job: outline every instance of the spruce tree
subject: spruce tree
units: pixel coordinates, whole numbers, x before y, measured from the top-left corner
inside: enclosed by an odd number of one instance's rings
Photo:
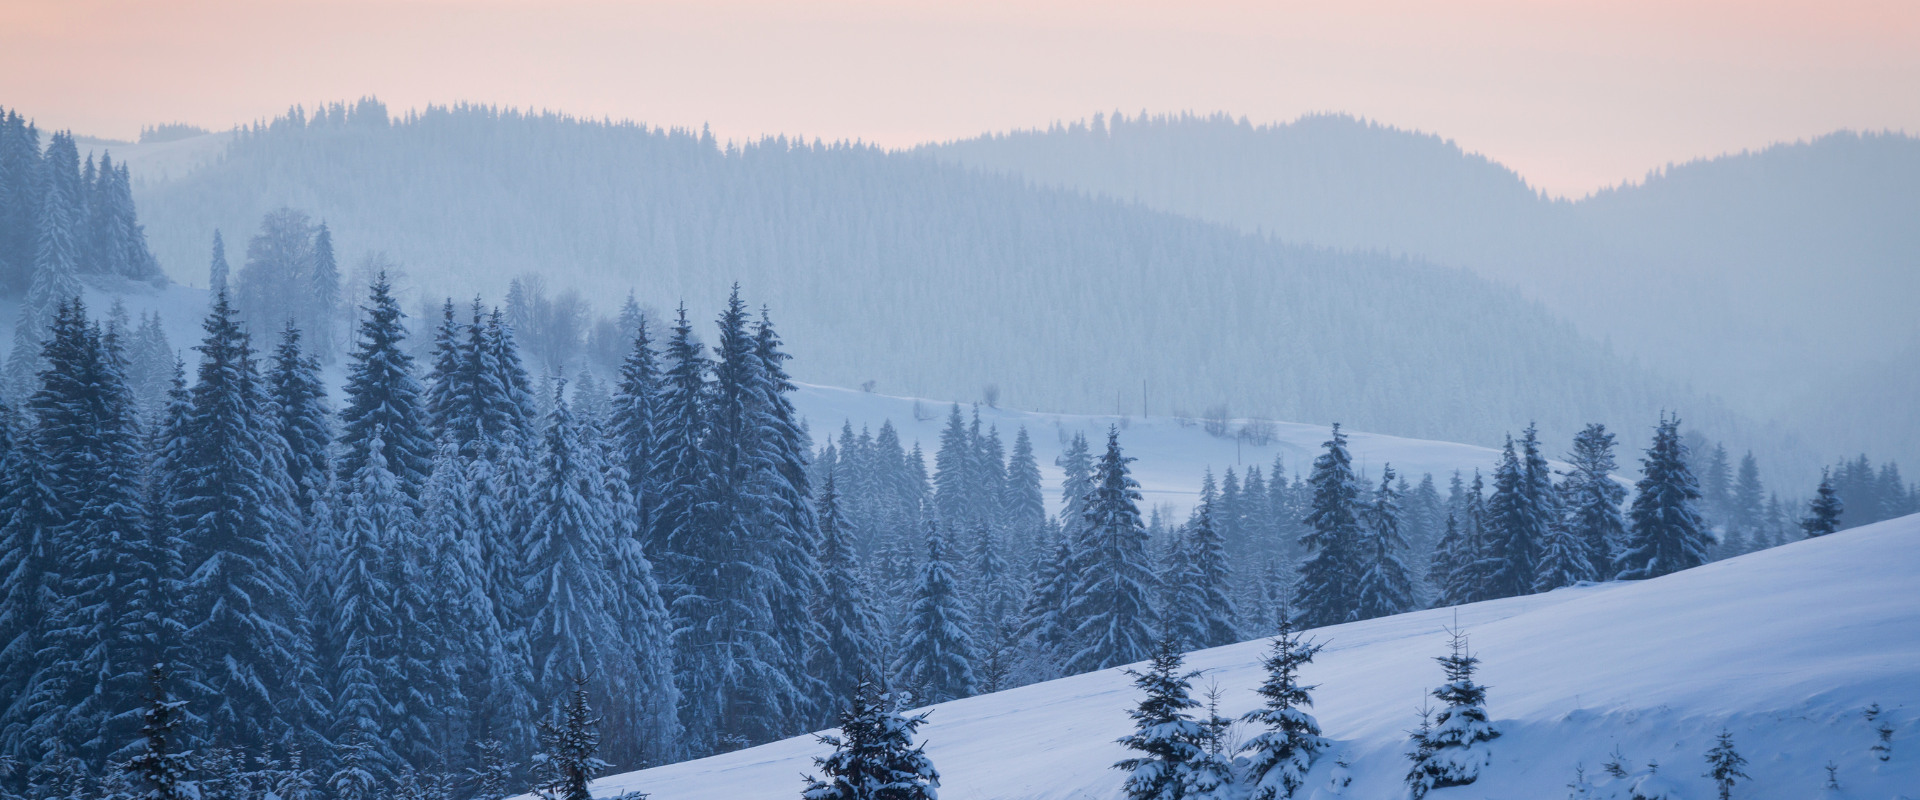
[[[1586,543],[1577,537],[1566,522],[1557,521],[1549,527],[1547,537],[1544,543],[1532,591],[1538,593],[1583,582],[1596,580]]]
[[[1719,800],[1731,800],[1732,790],[1738,779],[1751,779],[1742,770],[1748,761],[1736,751],[1731,732],[1724,729],[1717,736],[1716,745],[1705,756],[1709,769],[1703,776],[1712,780],[1716,786]]]
[[[354,475],[370,460],[371,432],[377,426],[381,432],[382,456],[410,502],[416,503],[431,467],[433,449],[421,384],[413,374],[413,359],[404,346],[406,335],[401,309],[384,272],[370,285],[369,304],[362,309],[369,315],[359,327],[359,339],[351,356],[345,392],[349,401],[341,413],[340,447],[342,451],[339,468],[343,474]]]
[[[1487,504],[1485,552],[1486,568],[1484,590],[1489,598],[1517,596],[1529,593],[1536,577],[1541,548],[1551,521],[1544,494],[1536,482],[1533,462],[1538,453],[1532,438],[1534,430],[1530,425],[1524,443],[1526,454],[1524,460],[1516,451],[1512,437],[1508,437],[1502,458],[1494,474],[1494,488]]]
[[[1679,418],[1663,418],[1643,460],[1643,476],[1636,486],[1636,494],[1629,514],[1631,525],[1627,540],[1619,558],[1618,578],[1630,580],[1647,579],[1698,566],[1706,561],[1710,539],[1695,508],[1700,493],[1687,463],[1688,451],[1678,432]]]
[[[1007,463],[1006,489],[1001,504],[1005,518],[1006,542],[1011,549],[1016,564],[1027,565],[1040,555],[1039,535],[1045,523],[1046,511],[1041,478],[1030,437],[1024,424],[1018,429]]]
[[[1821,481],[1816,491],[1815,498],[1809,502],[1809,515],[1801,520],[1800,526],[1808,539],[1830,534],[1839,529],[1844,506],[1836,491],[1828,470],[1823,468]]]
[[[133,777],[137,792],[134,796],[146,800],[198,800],[200,793],[192,777],[191,751],[184,749],[185,737],[180,727],[184,701],[173,700],[167,689],[169,673],[164,664],[154,664],[149,671],[149,700],[141,713],[142,727],[135,748],[138,752],[125,762],[123,769]]]
[[[1231,573],[1224,541],[1215,529],[1212,518],[1212,504],[1203,490],[1202,501],[1176,542],[1179,570],[1171,570],[1165,583],[1172,601],[1165,616],[1168,634],[1187,645],[1196,648],[1218,647],[1239,641],[1238,610],[1228,593]]]
[[[285,537],[292,520],[292,499],[286,488],[283,446],[263,409],[266,398],[247,337],[226,297],[220,296],[206,320],[197,380],[189,394],[191,405],[176,453],[172,520],[186,554],[187,647],[201,663],[221,665],[195,675],[191,683],[213,742],[258,746],[272,741],[275,734],[288,728],[278,689],[298,665],[288,622],[298,598],[288,574],[289,550]]]
[[[1486,687],[1473,682],[1472,677],[1480,661],[1467,651],[1466,637],[1458,629],[1451,631],[1451,654],[1436,659],[1443,667],[1448,680],[1431,694],[1445,704],[1434,720],[1433,726],[1415,742],[1420,754],[1407,778],[1413,797],[1421,798],[1434,789],[1472,784],[1483,770],[1491,765],[1491,755],[1485,743],[1502,735],[1490,722],[1485,707]]]
[[[935,456],[936,473],[934,479],[936,508],[942,519],[956,525],[966,525],[973,521],[973,512],[980,499],[975,484],[975,461],[978,453],[961,412],[959,403],[951,406],[946,426],[941,433],[940,444]]]
[[[303,351],[303,332],[289,323],[283,330],[266,378],[268,394],[272,402],[278,433],[285,441],[288,453],[286,459],[288,478],[295,490],[295,500],[302,514],[311,517],[334,480],[331,450],[331,411],[326,404],[326,388],[317,358]]]
[[[598,758],[600,719],[596,717],[589,703],[588,679],[577,676],[564,700],[557,704],[555,719],[541,723],[542,752],[534,757],[534,766],[541,779],[533,793],[544,800],[593,800],[589,790],[590,781],[611,765]]]
[[[1373,500],[1362,512],[1361,562],[1364,567],[1356,588],[1356,619],[1369,619],[1402,613],[1414,609],[1414,580],[1401,555],[1408,545],[1401,533],[1400,492],[1394,484],[1396,475],[1389,464],[1383,467],[1382,483]]]
[[[1191,681],[1199,672],[1182,672],[1183,655],[1172,639],[1161,639],[1153,650],[1150,665],[1146,671],[1125,670],[1144,695],[1137,707],[1129,712],[1136,725],[1135,732],[1116,741],[1139,755],[1114,763],[1114,768],[1129,773],[1123,788],[1129,800],[1182,800],[1191,764],[1205,754],[1204,743],[1209,735],[1206,727],[1192,717],[1192,711],[1201,705],[1190,697]]]
[[[1246,781],[1250,789],[1249,800],[1276,800],[1295,797],[1318,755],[1332,745],[1322,734],[1316,719],[1304,710],[1312,705],[1310,691],[1316,687],[1299,684],[1298,670],[1310,662],[1323,646],[1301,637],[1284,607],[1279,610],[1279,628],[1268,655],[1261,662],[1268,675],[1256,691],[1263,699],[1263,707],[1243,715],[1242,721],[1267,728],[1244,743],[1241,751],[1250,754]]]
[[[920,569],[918,581],[908,607],[900,655],[893,668],[898,684],[913,688],[919,700],[931,704],[972,696],[978,688],[974,668],[975,653],[970,613],[960,587],[956,584],[939,521],[930,517],[926,522],[927,559]]]
[[[1749,451],[1742,457],[1730,497],[1730,507],[1727,522],[1729,533],[1740,541],[1741,545],[1737,552],[1729,553],[1735,555],[1766,548],[1764,525],[1766,493],[1760,479],[1758,465],[1753,453]]]
[[[1077,554],[1081,567],[1068,602],[1068,616],[1077,623],[1070,637],[1077,650],[1067,659],[1070,671],[1087,672],[1139,661],[1151,655],[1159,620],[1151,601],[1158,589],[1148,553],[1148,539],[1138,508],[1139,484],[1130,477],[1130,459],[1121,453],[1117,427],[1110,428],[1107,449],[1094,471],[1082,522],[1087,549]]]
[[[1331,438],[1323,444],[1327,451],[1315,460],[1309,482],[1312,492],[1309,513],[1303,521],[1308,529],[1300,542],[1310,555],[1300,563],[1293,604],[1309,628],[1351,621],[1359,606],[1354,585],[1364,570],[1360,564],[1361,526],[1358,510],[1359,488],[1354,477],[1344,435],[1335,423]]]
[[[908,716],[900,712],[898,696],[877,689],[871,681],[863,681],[856,689],[851,706],[840,714],[839,734],[818,735],[818,741],[834,748],[832,755],[814,758],[823,778],[806,777],[803,800],[934,800],[940,783],[939,774],[921,746],[914,746],[913,736],[927,720],[927,714]]]
[[[839,497],[833,475],[829,472],[816,505],[816,513],[822,536],[820,559],[824,589],[816,598],[815,618],[826,631],[826,644],[816,655],[815,674],[826,684],[830,700],[823,704],[839,714],[851,708],[863,680],[879,672],[877,640],[879,623],[871,606],[868,587],[862,573],[859,556],[839,506]]]
[[[401,588],[390,584],[395,577],[416,577],[398,574],[391,566],[408,559],[416,520],[384,456],[383,430],[377,425],[369,431],[369,458],[348,480],[332,579],[330,651],[336,655],[332,691],[334,703],[330,736],[353,759],[352,767],[381,780],[399,768],[400,756],[388,733],[398,731],[404,722],[396,716],[408,705],[399,693],[409,690],[397,672],[402,654],[401,610],[394,606]]]
[[[789,733],[805,729],[824,713],[811,707],[826,687],[809,670],[809,656],[824,644],[825,633],[811,616],[815,598],[823,591],[818,556],[820,533],[811,498],[808,463],[811,440],[790,397],[797,389],[783,365],[789,358],[765,306],[751,330],[751,366],[753,370],[753,427],[757,432],[753,445],[767,465],[756,471],[753,494],[760,498],[757,515],[773,523],[756,526],[765,539],[757,547],[768,560],[769,572],[774,578],[768,597],[774,619],[771,631],[780,644],[778,666],[794,689],[787,701],[794,706],[787,724]]]
[[[216,296],[229,292],[230,268],[223,239],[219,230],[215,229],[214,234],[207,287],[209,295]]]
[[[1626,526],[1621,507],[1628,491],[1611,477],[1616,467],[1613,450],[1616,437],[1600,423],[1588,424],[1575,438],[1572,450],[1566,457],[1572,468],[1565,475],[1564,487],[1569,531],[1582,543],[1595,580],[1611,579],[1615,571],[1614,553],[1626,540]]]

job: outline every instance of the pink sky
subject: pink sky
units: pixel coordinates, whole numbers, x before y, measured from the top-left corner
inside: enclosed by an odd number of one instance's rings
[[[377,94],[393,108],[472,100],[685,127],[709,123],[723,137],[784,133],[902,145],[1089,116],[1096,111],[1226,111],[1259,122],[1286,121],[1308,112],[1339,111],[1439,134],[1509,165],[1549,192],[1576,195],[1641,175],[1662,164],[1851,128],[1920,131],[1920,3],[1913,0],[1574,2],[1383,0],[1299,2],[860,2],[740,2],[636,3],[512,0],[167,0],[0,0],[0,105],[24,110],[45,127],[131,139],[142,124],[183,121],[217,129],[279,113],[288,106]]]

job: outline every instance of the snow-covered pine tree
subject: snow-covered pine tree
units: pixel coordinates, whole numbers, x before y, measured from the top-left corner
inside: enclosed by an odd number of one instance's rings
[[[774,619],[770,633],[780,643],[778,667],[792,686],[793,716],[786,722],[789,734],[808,728],[825,713],[813,707],[814,699],[825,695],[825,686],[809,671],[809,655],[824,645],[825,633],[811,616],[815,599],[822,590],[818,555],[820,533],[811,499],[808,463],[811,439],[789,397],[796,389],[783,365],[789,358],[764,306],[758,321],[751,326],[749,364],[752,374],[752,445],[766,465],[756,469],[752,496],[759,498],[757,516],[772,522],[754,526],[763,538],[755,547],[767,560],[768,571],[775,579],[767,592]],[[724,402],[727,392],[723,368],[718,393]]]
[[[191,408],[174,445],[172,523],[186,555],[186,647],[201,663],[221,666],[195,674],[189,682],[195,707],[206,721],[208,740],[248,746],[264,745],[290,726],[280,690],[288,677],[297,673],[297,646],[288,623],[299,599],[288,572],[290,555],[285,538],[294,516],[291,494],[286,491],[284,447],[262,407],[268,402],[247,338],[227,297],[219,296],[207,318],[197,381],[189,392]]]
[[[814,617],[827,633],[826,643],[816,655],[814,674],[826,684],[829,693],[823,705],[839,715],[852,707],[857,691],[868,676],[879,674],[878,646],[879,623],[871,606],[868,587],[862,573],[860,559],[842,513],[834,475],[829,472],[817,502],[816,513],[822,536],[820,560],[824,590],[817,596]]]
[[[1549,528],[1542,550],[1532,591],[1538,593],[1597,579],[1593,570],[1586,543],[1576,536],[1566,522],[1557,520]]]
[[[1563,492],[1566,500],[1568,525],[1573,535],[1582,542],[1596,580],[1611,579],[1615,572],[1615,551],[1623,545],[1626,537],[1626,526],[1621,506],[1628,491],[1611,478],[1616,466],[1613,450],[1616,437],[1601,424],[1591,423],[1577,435],[1567,459],[1572,468],[1564,474]]]
[[[871,681],[863,681],[856,689],[851,706],[839,714],[839,734],[818,735],[820,742],[835,748],[832,754],[814,759],[824,779],[807,776],[802,800],[935,800],[940,776],[921,746],[914,746],[913,736],[927,720],[927,713],[909,716],[902,713],[898,696],[877,689]]]
[[[1736,534],[1742,542],[1742,547],[1736,555],[1766,548],[1769,544],[1765,528],[1766,494],[1760,478],[1758,464],[1753,454],[1750,450],[1741,459],[1730,499],[1731,506],[1728,519],[1729,530]]]
[[[899,657],[893,667],[896,684],[912,688],[920,702],[932,704],[970,696],[977,691],[977,679],[974,672],[975,655],[970,612],[960,586],[956,583],[939,520],[930,516],[925,522],[928,555],[920,570],[917,584],[908,606]]]
[[[1663,417],[1643,460],[1643,476],[1636,486],[1636,493],[1629,514],[1631,525],[1625,545],[1619,557],[1619,578],[1630,580],[1647,579],[1698,566],[1706,561],[1710,538],[1694,505],[1701,496],[1687,463],[1688,451],[1678,432],[1678,417]]]
[[[341,302],[342,284],[331,233],[327,224],[323,219],[314,234],[311,258],[306,278],[305,314],[301,320],[302,327],[309,332],[310,350],[318,360],[331,365],[337,351],[337,340],[335,336],[335,321]]]
[[[1323,445],[1327,450],[1315,460],[1309,481],[1312,491],[1309,513],[1302,522],[1307,527],[1300,544],[1310,555],[1300,563],[1293,602],[1307,628],[1348,622],[1358,610],[1355,583],[1364,570],[1360,563],[1361,531],[1358,502],[1359,487],[1354,476],[1345,436],[1337,423],[1332,426],[1332,437]]]
[[[673,676],[672,625],[651,561],[645,553],[630,483],[623,466],[615,459],[603,441],[596,448],[609,505],[610,543],[609,572],[620,602],[613,613],[626,652],[617,659],[621,668],[609,671],[621,681],[609,696],[607,754],[624,767],[637,768],[669,763],[683,758],[681,727],[678,718],[680,695]]]
[[[387,468],[382,429],[377,423],[367,433],[369,441],[368,459],[348,480],[335,557],[330,615],[329,651],[338,659],[333,669],[331,739],[343,748],[342,769],[365,771],[372,780],[382,780],[401,767],[401,759],[388,733],[400,731],[405,721],[396,718],[406,706],[405,698],[392,696],[411,688],[397,683],[400,652],[399,614],[394,607],[397,591],[389,582],[397,575],[391,565],[409,556],[399,549],[414,535],[415,519],[395,476]]]
[[[1007,465],[1006,490],[1001,502],[1004,515],[1005,542],[1010,550],[1012,563],[1023,569],[1041,555],[1040,533],[1045,523],[1046,511],[1041,478],[1031,439],[1023,424],[1017,431]]]
[[[1731,800],[1733,787],[1739,779],[1752,779],[1742,771],[1748,760],[1737,752],[1731,732],[1724,729],[1717,735],[1716,744],[1705,756],[1710,771],[1702,776],[1713,780],[1717,790],[1719,800]]]
[[[1494,489],[1488,501],[1485,529],[1485,590],[1487,598],[1518,596],[1531,592],[1538,569],[1540,550],[1551,522],[1550,511],[1536,475],[1537,444],[1534,439],[1534,427],[1530,425],[1523,441],[1526,454],[1524,460],[1516,451],[1510,435],[1494,475]]]
[[[1303,785],[1316,757],[1330,746],[1315,718],[1304,710],[1312,705],[1310,691],[1316,687],[1299,683],[1298,669],[1311,662],[1323,645],[1303,638],[1296,630],[1291,616],[1284,607],[1279,610],[1278,628],[1269,653],[1261,662],[1268,675],[1256,691],[1263,697],[1263,707],[1243,715],[1243,722],[1266,727],[1242,746],[1242,752],[1251,754],[1245,779],[1249,789],[1248,800],[1279,800],[1293,797]]]
[[[1414,609],[1414,579],[1402,556],[1408,545],[1401,533],[1401,491],[1394,483],[1396,475],[1390,464],[1384,465],[1381,486],[1361,514],[1363,526],[1361,554],[1365,568],[1357,587],[1357,619],[1368,619],[1401,613]]]
[[[593,800],[588,788],[591,780],[611,765],[598,758],[600,719],[596,717],[589,703],[588,678],[581,676],[573,679],[571,688],[562,699],[557,697],[555,719],[542,722],[540,729],[543,751],[534,757],[534,766],[541,779],[532,792],[543,800]]]
[[[1138,507],[1139,485],[1130,475],[1129,464],[1133,459],[1123,455],[1118,440],[1118,427],[1110,428],[1106,452],[1094,470],[1082,520],[1086,549],[1076,554],[1080,566],[1068,603],[1068,617],[1077,622],[1070,639],[1076,651],[1067,659],[1070,672],[1088,672],[1143,660],[1151,654],[1159,620],[1151,601],[1158,589],[1148,550],[1149,542]]]
[[[0,755],[32,764],[46,745],[23,736],[35,717],[19,702],[45,663],[38,658],[60,599],[61,568],[57,532],[62,522],[45,461],[15,410],[0,400],[0,468],[0,551],[0,638],[0,688],[11,701],[0,707]]]
[[[1844,506],[1834,487],[1834,483],[1827,469],[1823,468],[1821,480],[1816,490],[1815,497],[1809,503],[1809,515],[1800,521],[1799,525],[1808,539],[1830,534],[1839,529]]]
[[[215,296],[229,291],[230,268],[225,245],[220,231],[215,228],[208,277],[208,294]]]
[[[1050,553],[1036,564],[1021,616],[1020,639],[1027,654],[1046,663],[1027,663],[1020,668],[1029,679],[1042,680],[1057,677],[1052,668],[1063,656],[1062,651],[1071,632],[1065,623],[1065,608],[1071,594],[1074,578],[1072,570],[1073,554],[1067,535],[1057,525],[1049,524],[1046,528],[1052,539]]]
[[[1116,763],[1112,766],[1129,774],[1123,787],[1129,800],[1182,800],[1190,764],[1206,753],[1203,744],[1209,735],[1206,727],[1194,719],[1191,711],[1201,705],[1190,697],[1192,680],[1199,672],[1182,672],[1183,656],[1177,644],[1170,638],[1161,638],[1153,648],[1150,665],[1144,673],[1129,668],[1126,672],[1145,695],[1137,707],[1129,712],[1136,725],[1135,732],[1116,741],[1139,754]]]
[[[1169,574],[1168,595],[1177,599],[1170,603],[1170,611],[1164,617],[1169,635],[1193,648],[1210,648],[1238,642],[1240,638],[1238,627],[1239,611],[1228,592],[1232,577],[1224,540],[1216,530],[1212,518],[1213,505],[1203,487],[1202,499],[1175,544],[1180,554],[1178,572]]]
[[[607,425],[613,461],[622,465],[628,477],[636,514],[635,521],[643,536],[651,529],[653,504],[657,501],[650,482],[653,476],[655,437],[655,404],[661,378],[656,354],[648,337],[644,316],[639,316],[636,308],[634,338],[621,365],[620,380],[611,400],[611,409]]]
[[[162,662],[150,667],[148,675],[149,691],[148,702],[141,713],[142,725],[133,749],[134,754],[124,762],[123,770],[131,775],[138,800],[198,800],[200,793],[192,777],[191,751],[185,748],[186,737],[180,729],[185,702],[173,700],[167,689],[170,673]]]
[[[422,402],[430,427],[436,439],[448,439],[458,442],[472,433],[460,430],[472,423],[470,410],[474,399],[475,388],[471,383],[475,376],[469,368],[465,345],[473,333],[457,321],[455,304],[450,297],[443,302],[440,322],[433,327],[432,360],[427,373]]]
[[[301,330],[289,324],[283,330],[266,378],[268,394],[272,402],[278,432],[286,442],[288,479],[295,489],[295,500],[301,513],[309,518],[334,480],[331,450],[331,411],[326,404],[326,390],[317,358],[303,352]]]
[[[1480,660],[1468,653],[1466,636],[1455,628],[1451,633],[1451,654],[1436,658],[1446,672],[1447,682],[1431,693],[1445,704],[1419,746],[1424,758],[1417,759],[1407,779],[1413,797],[1418,800],[1434,789],[1471,784],[1477,780],[1482,770],[1491,765],[1492,757],[1486,743],[1502,735],[1490,722],[1485,708],[1486,688],[1473,682],[1472,678]]]
[[[388,468],[409,500],[416,503],[431,467],[434,454],[422,388],[413,371],[413,359],[404,346],[406,331],[401,310],[384,271],[370,284],[368,305],[362,309],[369,315],[359,326],[357,343],[351,355],[345,391],[349,403],[341,412],[340,446],[342,451],[338,468],[344,475],[354,475],[369,461],[370,432],[378,426]]]
[[[951,405],[946,427],[942,429],[939,447],[935,455],[934,497],[937,511],[942,519],[952,524],[964,524],[972,519],[973,507],[980,501],[974,483],[974,469],[977,451],[958,403]]]

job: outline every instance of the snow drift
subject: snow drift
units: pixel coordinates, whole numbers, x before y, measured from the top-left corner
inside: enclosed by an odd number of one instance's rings
[[[1415,710],[1442,675],[1432,658],[1446,652],[1446,626],[1464,626],[1490,687],[1489,711],[1505,735],[1491,744],[1494,760],[1478,784],[1435,791],[1439,800],[1565,798],[1580,766],[1601,797],[1620,796],[1658,762],[1657,782],[1690,800],[1714,797],[1703,758],[1721,729],[1730,730],[1753,778],[1736,786],[1735,798],[1920,798],[1920,644],[1920,514],[1752,554],[1649,581],[1608,583],[1323,628],[1311,634],[1328,645],[1302,677],[1317,686],[1315,712],[1335,746],[1318,763],[1303,798],[1330,797],[1335,760],[1345,758],[1352,783],[1336,793],[1351,798],[1402,798],[1406,732],[1417,723]],[[1125,755],[1115,740],[1131,729],[1126,711],[1137,699],[1128,677],[1108,670],[934,706],[923,739],[943,778],[943,800],[1118,798],[1123,775],[1109,766]],[[603,779],[594,785],[597,796],[644,790],[659,800],[794,798],[824,747],[807,736],[737,752]],[[1254,707],[1264,639],[1189,654],[1188,666],[1206,671],[1195,687],[1219,685],[1223,712],[1237,715]],[[1610,781],[1600,767],[1617,751],[1634,775]],[[1894,729],[1890,760],[1872,750],[1883,722]],[[1830,763],[1841,789],[1826,789]]]

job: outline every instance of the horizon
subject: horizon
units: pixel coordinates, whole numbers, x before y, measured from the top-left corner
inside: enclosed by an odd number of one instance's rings
[[[1314,113],[1342,113],[1444,138],[1510,168],[1551,197],[1577,198],[1675,164],[1843,131],[1920,131],[1920,97],[1903,89],[1920,82],[1920,8],[1892,3],[1566,3],[1543,7],[1490,0],[1432,8],[1400,0],[1322,8],[1220,3],[1174,9],[1150,3],[924,6],[850,0],[801,6],[748,0],[720,4],[423,0],[385,4],[338,0],[250,4],[227,0],[191,0],[162,8],[98,1],[20,5],[0,12],[0,75],[38,77],[4,82],[10,106],[31,110],[44,127],[109,139],[132,139],[141,126],[181,122],[217,131],[275,115],[307,98],[381,96],[398,109],[450,101],[569,112],[584,118],[634,119],[665,127],[710,127],[719,138],[744,141],[781,133],[901,148],[1122,110],[1229,109],[1236,118],[1275,123]],[[50,63],[68,67],[42,77],[32,67]]]

